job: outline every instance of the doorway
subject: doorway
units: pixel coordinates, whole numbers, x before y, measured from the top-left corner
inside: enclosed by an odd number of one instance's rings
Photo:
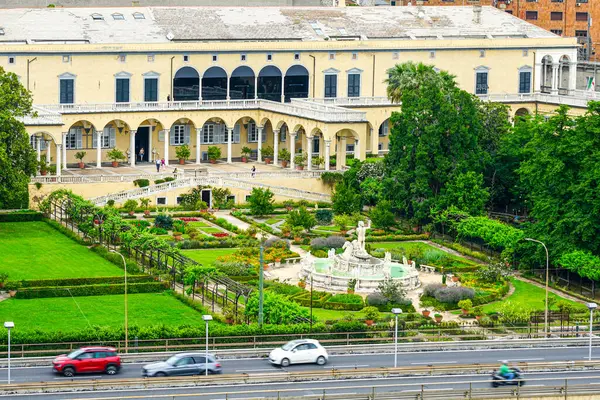
[[[203,202],[205,202],[208,206],[210,209],[211,205],[211,200],[212,194],[211,190],[202,190],[201,194],[201,198]]]
[[[135,139],[135,148],[136,162],[148,162],[149,160],[150,154],[152,150],[149,145],[149,131],[150,127],[139,127],[136,134]],[[144,154],[141,161],[139,157],[139,152],[142,147],[144,150]]]

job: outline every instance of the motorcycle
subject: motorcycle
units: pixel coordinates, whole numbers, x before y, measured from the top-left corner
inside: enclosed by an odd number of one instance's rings
[[[522,373],[520,369],[515,367],[511,369],[514,375],[513,379],[509,379],[499,374],[497,370],[493,371],[491,376],[492,380],[491,383],[492,387],[495,387],[509,385],[517,385],[521,386],[525,384]]]

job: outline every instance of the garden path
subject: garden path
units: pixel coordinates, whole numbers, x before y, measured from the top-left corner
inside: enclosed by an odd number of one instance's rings
[[[214,215],[218,218],[222,218],[234,225],[243,230],[247,230],[250,226],[249,224],[231,215],[229,210],[219,210],[214,213]]]

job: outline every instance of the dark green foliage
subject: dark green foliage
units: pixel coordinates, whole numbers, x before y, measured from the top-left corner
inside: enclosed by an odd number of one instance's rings
[[[299,318],[309,318],[309,312],[296,303],[288,300],[284,296],[267,291],[264,291],[264,304],[263,308],[264,312],[264,323],[283,324],[292,324]],[[253,292],[248,300],[245,310],[246,315],[254,319],[258,319],[258,292]]]
[[[248,199],[250,206],[250,210],[252,215],[261,216],[268,215],[272,213],[274,209],[273,205],[274,201],[273,199],[274,195],[269,189],[266,189],[255,187],[252,192]]]
[[[25,211],[21,212],[0,213],[0,223],[5,222],[23,222],[40,221],[43,219],[43,215],[41,213],[34,211]]]
[[[245,264],[241,262],[225,262],[217,260],[212,264],[217,270],[226,275],[231,277],[250,276],[257,276],[258,274],[256,270],[250,265]]]
[[[159,214],[155,219],[154,224],[155,222],[155,227],[165,229],[170,231],[173,227],[173,217],[162,214]]]
[[[312,304],[313,308],[322,308],[325,302],[330,298],[331,298],[331,294],[325,292],[317,291],[312,291]],[[311,307],[311,296],[310,291],[301,290],[298,294],[290,297],[290,301],[291,300],[305,307]]]
[[[138,179],[133,181],[134,185],[141,188],[144,187],[146,187],[150,185],[150,183],[148,179]]]
[[[319,225],[328,225],[332,222],[333,218],[333,213],[331,210],[325,209],[318,209],[315,214],[315,217]]]
[[[323,304],[323,308],[328,309],[339,310],[358,311],[364,309],[364,301],[360,295],[352,294],[337,294],[327,299]]]
[[[32,280],[10,281],[6,284],[7,289],[30,288],[52,287],[73,286],[107,284],[119,284],[124,283],[124,276],[115,276],[113,277],[100,277],[78,278],[47,279],[39,280]],[[154,282],[155,280],[152,276],[146,275],[128,275],[128,284],[150,282]]]
[[[374,227],[382,229],[387,230],[395,225],[395,217],[391,210],[392,206],[391,202],[387,200],[383,200],[378,202],[376,206],[373,208],[369,214],[370,219],[373,223]]]
[[[48,298],[55,297],[86,296],[93,296],[108,295],[123,294],[126,286],[122,283],[120,284],[101,284],[73,286],[51,287],[32,287],[19,289],[15,297],[19,299]],[[132,283],[127,285],[127,290],[129,294],[140,293],[156,293],[164,291],[169,285],[165,282],[147,282],[143,283]]]
[[[362,211],[362,203],[361,198],[356,189],[353,188],[345,182],[347,176],[344,176],[344,181],[337,183],[332,198],[332,205],[333,211],[337,214],[351,214]]]
[[[300,207],[296,209],[291,211],[290,211],[286,219],[287,225],[293,227],[302,227],[308,231],[310,231],[316,224],[316,220],[312,213],[308,212],[305,207]]]
[[[320,179],[321,179],[323,183],[331,187],[335,186],[335,184],[343,180],[343,175],[342,173],[334,172],[323,172],[321,175]]]

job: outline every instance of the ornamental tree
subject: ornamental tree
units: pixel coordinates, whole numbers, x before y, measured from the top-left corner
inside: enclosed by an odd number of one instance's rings
[[[252,215],[261,216],[271,214],[274,210],[274,194],[268,189],[254,187],[247,201],[250,203],[250,210]]]

